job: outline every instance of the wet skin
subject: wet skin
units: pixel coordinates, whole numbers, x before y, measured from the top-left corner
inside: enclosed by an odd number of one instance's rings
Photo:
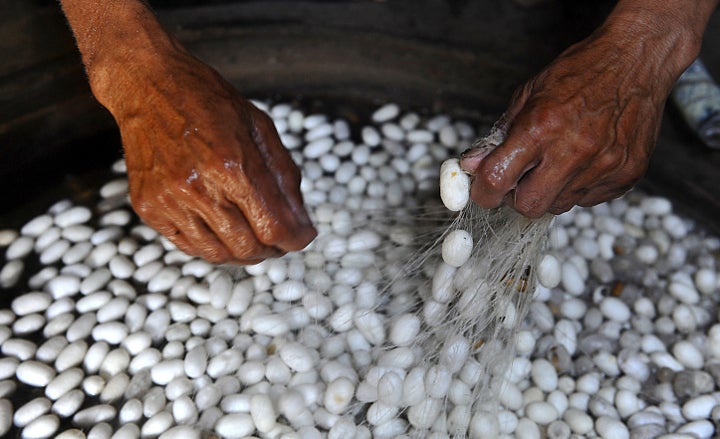
[[[492,152],[470,151],[463,156],[461,167],[474,176],[470,197],[483,207],[491,208],[506,203],[528,217],[539,217],[547,212],[559,214],[577,205],[591,206],[622,195],[644,175],[657,140],[665,102],[678,77],[698,54],[704,30],[710,15],[718,4],[717,0],[668,0],[621,0],[603,25],[586,39],[569,48],[541,72],[516,91],[504,118],[507,135],[506,141]]]

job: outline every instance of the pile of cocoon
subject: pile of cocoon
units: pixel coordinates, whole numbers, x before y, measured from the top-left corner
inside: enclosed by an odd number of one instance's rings
[[[477,133],[472,126],[444,115],[425,117],[387,103],[358,125],[321,113],[306,114],[291,104],[258,104],[272,116],[282,139],[303,171],[302,194],[320,235],[305,250],[244,268],[214,265],[186,255],[137,219],[128,204],[124,162],[114,164],[112,177],[98,189],[97,203],[60,199],[16,229],[0,229],[3,253],[0,287],[14,295],[8,308],[0,310],[0,435],[34,438],[196,438],[214,436],[230,438],[558,438],[713,438],[720,415],[720,336],[717,262],[720,241],[673,211],[669,200],[636,192],[590,209],[577,208],[556,218],[548,232],[534,234],[529,242],[522,229],[493,227],[494,215],[469,205],[454,215],[440,203],[441,164],[470,146]],[[508,268],[504,255],[486,254],[488,241],[500,237],[514,256],[528,243],[548,242],[544,252]],[[513,293],[508,296],[482,294],[498,280]],[[512,214],[500,210],[499,218],[506,227]],[[525,276],[527,266],[540,284]],[[528,225],[519,215],[513,224]]]

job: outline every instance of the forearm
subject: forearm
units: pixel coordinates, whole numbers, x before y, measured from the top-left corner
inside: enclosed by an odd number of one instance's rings
[[[159,55],[178,48],[173,39],[161,26],[153,13],[143,0],[60,0],[64,13],[73,32],[94,94],[98,100],[112,112],[116,103],[121,100],[124,86],[131,82],[133,75],[141,69],[150,70],[154,64],[158,64]]]
[[[704,32],[710,17],[720,1],[716,0],[620,0],[598,32],[607,34],[638,63],[638,68],[654,76],[654,80],[669,91],[679,76],[699,54]]]

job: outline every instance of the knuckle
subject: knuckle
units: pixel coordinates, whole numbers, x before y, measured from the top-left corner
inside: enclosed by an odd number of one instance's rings
[[[563,129],[565,116],[563,111],[555,106],[543,105],[535,108],[533,115],[533,128],[529,134],[534,137],[536,141],[541,141],[551,134],[557,133],[558,131]]]
[[[199,255],[204,259],[214,264],[222,264],[230,261],[234,258],[226,251],[216,246],[210,247],[206,246],[201,250],[199,251]]]
[[[589,158],[594,156],[596,160],[605,161],[612,163],[616,163],[617,160],[612,152],[602,153],[598,155],[599,144],[593,137],[585,135],[575,137],[575,145],[578,155]]]
[[[597,166],[601,169],[609,171],[616,170],[620,168],[623,161],[623,157],[611,152],[606,152],[601,154],[597,157],[595,161]]]
[[[515,209],[524,216],[535,219],[541,217],[545,213],[547,209],[541,198],[535,194],[536,195],[524,195],[518,194],[514,203]]]
[[[157,211],[152,201],[144,196],[131,195],[130,200],[132,206],[135,211],[144,221],[148,222],[152,222]]]
[[[263,245],[268,246],[275,246],[284,241],[292,240],[295,231],[290,227],[281,227],[277,226],[267,228],[263,233],[258,234],[257,238],[258,242],[254,244],[255,251],[258,251]]]
[[[253,235],[252,230],[245,230],[244,233],[236,233],[231,236],[226,236],[227,253],[225,256],[232,259],[242,261],[256,259],[264,259],[268,257],[268,255],[263,244],[259,242],[257,237]]]

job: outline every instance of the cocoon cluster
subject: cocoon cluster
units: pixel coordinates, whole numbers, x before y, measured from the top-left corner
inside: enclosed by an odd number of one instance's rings
[[[25,219],[21,227],[0,229],[0,285],[9,305],[0,310],[0,436],[31,438],[195,438],[206,437],[317,438],[466,437],[481,438],[656,437],[670,432],[678,437],[713,438],[720,411],[717,398],[720,357],[717,258],[720,242],[675,212],[667,199],[636,193],[590,209],[574,209],[550,221],[530,223],[508,211],[483,212],[469,202],[469,179],[454,160],[477,137],[473,126],[445,115],[426,117],[390,103],[375,110],[367,122],[354,125],[328,114],[305,113],[294,105],[256,103],[272,117],[282,140],[303,172],[301,190],[320,236],[303,251],[244,268],[213,265],[184,254],[137,218],[129,206],[124,162],[114,163],[110,178],[97,190],[99,202],[85,206],[67,197]]]

